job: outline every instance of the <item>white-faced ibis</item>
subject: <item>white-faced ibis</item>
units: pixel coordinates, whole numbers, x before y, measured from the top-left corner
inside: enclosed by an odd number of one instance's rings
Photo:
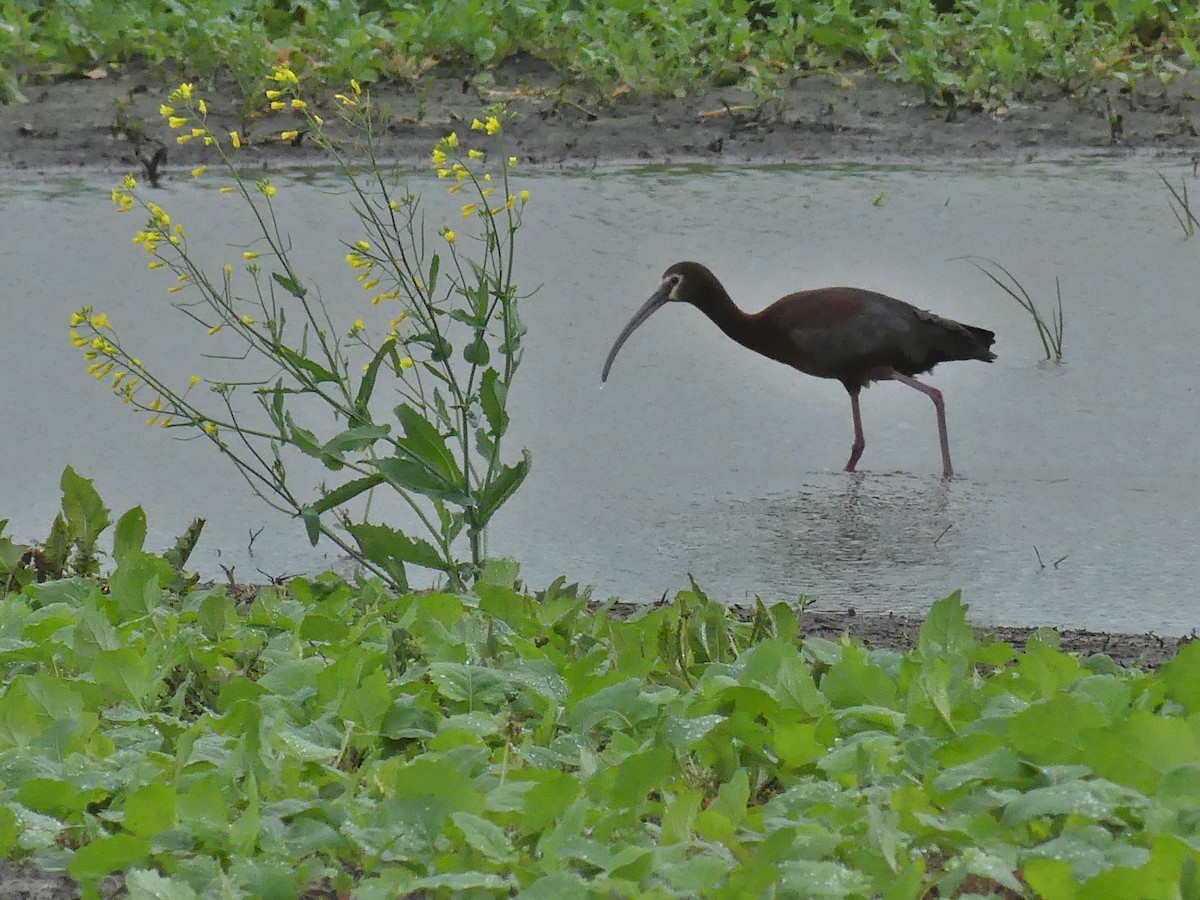
[[[737,307],[720,281],[707,267],[695,262],[679,262],[667,269],[657,290],[635,314],[616,339],[603,368],[602,381],[606,380],[616,355],[633,331],[668,301],[690,303],[710,318],[725,334],[747,348],[813,376],[840,380],[850,395],[855,436],[845,471],[853,473],[865,447],[859,404],[860,390],[876,380],[896,380],[929,396],[936,409],[944,477],[953,477],[942,392],[912,377],[931,370],[937,363],[955,360],[993,361],[993,332],[952,321],[883,294],[857,288],[831,287],[788,294],[757,313],[746,313]]]

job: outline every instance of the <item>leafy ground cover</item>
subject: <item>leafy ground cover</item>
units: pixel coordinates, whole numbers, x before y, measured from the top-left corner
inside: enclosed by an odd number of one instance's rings
[[[271,66],[282,61],[341,85],[348,80],[413,79],[440,63],[478,72],[520,52],[542,59],[569,76],[602,88],[671,93],[706,84],[741,85],[768,94],[798,72],[864,64],[916,86],[936,102],[1004,100],[1041,81],[1072,92],[1114,76],[1127,83],[1144,75],[1165,81],[1196,62],[1200,9],[1195,1],[1129,0],[1106,2],[904,0],[886,4],[857,0],[790,0],[768,3],[751,0],[682,0],[668,4],[640,2],[580,3],[569,0],[446,0],[417,4],[385,0],[350,2],[256,0],[235,4],[222,0],[169,4],[139,0],[50,4],[0,0],[0,74],[10,97],[18,91],[17,77],[78,75],[108,64],[136,60],[177,64],[191,74],[232,73],[248,98],[257,92]]]
[[[191,587],[170,560],[142,549],[136,513],[128,513],[110,578],[82,575],[26,584],[0,598],[0,855],[71,875],[90,897],[116,872],[133,898],[352,896],[706,896],[922,897],[980,895],[1064,898],[1193,897],[1200,889],[1200,645],[1191,642],[1156,673],[1118,667],[1103,654],[1083,658],[1060,651],[1053,632],[1036,633],[1024,649],[974,636],[957,595],[935,603],[911,651],[869,650],[857,642],[806,636],[803,614],[781,603],[743,622],[694,586],[673,603],[619,620],[561,581],[535,595],[514,589],[515,566],[493,561],[469,592],[396,595],[376,579],[351,583],[329,574],[235,599],[224,586]]]

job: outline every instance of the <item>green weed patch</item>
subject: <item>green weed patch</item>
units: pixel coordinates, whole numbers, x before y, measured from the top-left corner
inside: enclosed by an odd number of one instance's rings
[[[166,591],[177,571],[159,556],[127,547],[109,580],[81,577],[31,584],[0,599],[0,853],[73,875],[88,893],[110,872],[124,872],[131,897],[289,897],[318,884],[357,898],[428,896],[705,896],[919,897],[967,892],[1052,897],[1188,897],[1200,886],[1200,644],[1190,644],[1158,672],[1119,669],[1103,655],[1083,660],[1059,651],[1051,634],[1022,651],[973,637],[957,595],[934,604],[914,649],[904,654],[803,637],[803,619],[782,603],[743,623],[694,588],[671,605],[618,621],[559,583],[536,597],[512,589],[513,569],[492,563],[469,594],[394,595],[378,579],[351,584],[330,574],[260,591],[250,602],[234,602],[223,587]]]

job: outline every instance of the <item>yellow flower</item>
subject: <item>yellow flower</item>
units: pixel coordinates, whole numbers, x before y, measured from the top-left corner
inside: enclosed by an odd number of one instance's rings
[[[313,114],[312,118],[314,122],[318,127],[323,126],[324,121],[319,115]]]
[[[394,212],[399,210],[399,204],[395,201],[389,201],[388,205],[389,209]]]
[[[284,65],[280,65],[275,67],[270,76],[276,82],[282,84],[287,84],[298,85],[298,78],[290,68]]]
[[[147,427],[152,427],[159,421],[159,416],[156,415],[146,419],[146,423],[145,423]]]
[[[476,207],[475,203],[469,203],[461,206],[461,214],[463,218],[468,218],[475,213]]]
[[[207,133],[206,129],[198,127],[193,127],[191,130],[192,137],[199,137],[204,135]]]
[[[208,169],[208,165],[201,165],[191,170],[191,176],[194,178],[198,178],[202,176]]]
[[[458,136],[456,132],[452,132],[443,139],[446,145],[452,148],[457,148],[459,144]]]
[[[530,192],[526,189],[522,189],[519,193],[519,195],[522,205],[528,202],[530,196]]]
[[[448,194],[452,195],[458,192],[463,186],[461,183],[456,183],[447,189]]]
[[[365,326],[364,322],[360,317],[353,322],[352,329],[355,333],[356,332],[364,330]]]
[[[256,259],[260,255],[256,252],[250,251],[246,251],[242,254],[244,260],[248,261]]]
[[[236,189],[236,188],[232,186],[221,186],[218,191],[223,194],[233,193]]]
[[[149,405],[149,409],[152,411],[157,411],[161,409],[161,401],[162,399],[160,395],[154,399]]]
[[[122,180],[121,185],[125,190],[132,190],[137,187],[137,183],[132,174],[126,173]]]
[[[247,315],[242,315],[241,320],[242,324],[248,326],[254,324],[255,320],[251,316]]]
[[[73,328],[81,324],[86,320],[83,314],[77,311],[72,313],[69,324]]]
[[[186,100],[191,98],[193,89],[193,83],[182,83],[177,90],[179,97]]]
[[[215,335],[217,333],[223,328],[223,324],[219,324],[209,328],[207,332],[209,336]]]
[[[405,320],[407,319],[408,315],[406,312],[401,312],[399,315],[388,322],[388,327],[393,329]]]
[[[204,422],[202,426],[205,433],[209,435],[213,435],[216,433],[217,429],[214,423],[210,422]]]
[[[273,101],[269,104],[271,109],[276,111],[284,109],[287,105],[281,101]]]
[[[240,149],[242,145],[241,139],[237,131],[233,131],[229,133],[232,144],[235,149]]]
[[[96,329],[105,328],[111,329],[111,324],[105,312],[91,317],[90,322],[91,326]]]
[[[458,181],[462,181],[469,177],[469,172],[464,168],[459,168],[455,170],[455,176]]]
[[[159,114],[164,117],[168,117],[173,116],[175,111],[174,108],[165,104],[160,104],[159,110]]]
[[[290,102],[291,107],[295,109],[304,109],[307,107],[307,103],[303,100],[298,98],[293,98]]]
[[[350,81],[351,88],[356,95],[361,95],[361,87],[358,81],[352,78]]]
[[[447,161],[447,154],[439,148],[435,148],[432,152],[432,164],[435,168],[440,167]]]
[[[442,179],[447,177],[451,174],[449,170],[443,168],[437,170],[436,174],[437,178]]]
[[[442,235],[446,241],[450,244],[454,244],[456,237],[455,233],[452,229],[448,229],[443,230]]]
[[[473,130],[485,130],[485,124],[477,118],[473,118],[470,127]]]
[[[228,262],[223,265],[224,278],[228,280],[232,275],[232,265]]]
[[[278,100],[282,95],[282,91],[270,89],[265,92],[266,99],[271,100]]]
[[[372,280],[362,282],[362,288],[365,290],[372,290],[379,285],[379,279],[370,279]]]
[[[404,370],[412,367],[414,363],[410,356],[400,357],[399,364],[400,369]]]
[[[358,101],[343,94],[335,94],[335,98],[345,106],[348,107],[353,107],[358,105]]]
[[[168,293],[172,293],[172,294],[180,292],[182,290],[182,286],[178,285],[168,287]]]
[[[113,376],[111,384],[112,388],[117,388],[121,383],[126,376],[128,374],[122,371],[119,371]]]
[[[472,159],[477,159],[481,158],[485,155],[483,151],[478,150],[473,148],[468,150],[468,157]]]
[[[280,136],[281,140],[288,141],[295,140],[299,135],[299,130],[289,130],[281,132]]]
[[[510,156],[508,159],[508,167],[515,167],[518,161],[516,156]]]
[[[201,376],[194,374],[189,377],[188,388],[189,390],[193,388],[201,381]]]
[[[204,99],[199,99],[197,106],[198,110],[202,116],[207,116],[207,105]]]
[[[261,193],[268,199],[272,198],[276,194],[276,189],[268,180],[264,179],[256,184],[256,186]]]
[[[501,130],[501,124],[497,117],[493,116],[489,116],[485,123],[485,127],[486,133],[490,136],[495,134]]]
[[[181,145],[186,143],[193,139],[193,136],[190,134],[182,134],[176,137],[176,142]]]
[[[481,191],[481,197],[485,199],[489,197],[494,190],[494,187],[489,187]]]
[[[170,426],[172,419],[169,415],[162,420],[160,427],[162,428],[166,428]]]
[[[363,252],[367,252],[371,249],[371,245],[368,241],[360,239],[361,240],[356,241],[354,246],[359,250]]]
[[[187,123],[188,119],[185,117],[172,116],[168,118],[168,123],[171,128],[176,129],[182,127]]]
[[[371,300],[372,305],[377,305],[384,301],[389,301],[397,299],[398,295],[398,291],[392,291],[379,294]]]

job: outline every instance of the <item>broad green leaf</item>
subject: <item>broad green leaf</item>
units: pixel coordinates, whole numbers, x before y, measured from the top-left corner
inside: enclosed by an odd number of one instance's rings
[[[494,823],[480,816],[466,812],[456,812],[451,814],[451,819],[463,834],[467,844],[493,862],[506,863],[514,861],[516,857],[511,843],[505,830]]]
[[[1030,790],[1020,795],[1005,807],[1002,821],[1009,825],[1026,822],[1039,817],[1060,815],[1075,816],[1096,821],[1105,821],[1119,808],[1138,809],[1147,805],[1147,800],[1136,792],[1102,779],[1069,781]]]
[[[353,524],[349,529],[365,558],[384,568],[404,583],[404,564],[412,564],[428,568],[447,570],[450,564],[431,544],[420,538],[410,538],[402,532],[389,526],[365,524]]]
[[[464,477],[446,443],[445,439],[435,426],[409,405],[402,404],[395,408],[395,413],[404,431],[404,438],[397,440],[397,446],[409,454],[431,472],[441,478],[447,486],[461,488],[464,483]]]
[[[148,838],[175,826],[176,819],[176,790],[165,783],[147,785],[129,794],[125,801],[123,824],[126,830],[135,835]]]
[[[385,359],[391,359],[394,368],[399,368],[399,360],[394,341],[385,341],[373,355],[367,366],[359,385],[354,402],[355,411],[364,420],[368,418],[369,404],[374,392],[380,367]]]
[[[146,516],[141,506],[135,506],[122,515],[115,526],[114,537],[113,557],[119,562],[131,551],[143,551],[147,530]]]
[[[199,895],[187,882],[175,877],[167,877],[151,869],[131,869],[125,873],[124,886],[128,893],[129,900],[198,900]]]
[[[1191,641],[1180,646],[1176,656],[1161,668],[1160,675],[1169,695],[1183,706],[1191,714],[1200,713],[1200,641]]]
[[[91,480],[78,475],[72,467],[67,466],[61,476],[60,485],[62,492],[62,508],[71,537],[88,545],[93,544],[98,537],[109,525],[109,510],[103,503]]]
[[[490,360],[490,349],[485,336],[482,332],[477,334],[473,341],[465,346],[463,350],[463,356],[465,360],[473,365],[480,366],[487,366]]]
[[[160,684],[157,674],[151,670],[150,663],[145,654],[129,647],[105,651],[97,653],[92,666],[92,673],[97,684],[112,696],[129,702],[140,707],[156,693]]]
[[[377,460],[364,460],[365,464],[377,469],[387,482],[398,489],[410,491],[434,499],[442,499],[458,504],[464,504],[470,500],[462,485],[450,482],[421,463],[398,457]]]
[[[529,472],[532,460],[528,450],[524,450],[522,460],[511,466],[501,466],[494,479],[485,486],[479,497],[477,512],[477,520],[480,525],[486,524],[495,513],[520,486]]]
[[[94,839],[77,850],[66,868],[71,877],[81,882],[91,882],[113,872],[117,872],[146,859],[150,852],[150,843],[147,839],[127,834],[115,834]]]

